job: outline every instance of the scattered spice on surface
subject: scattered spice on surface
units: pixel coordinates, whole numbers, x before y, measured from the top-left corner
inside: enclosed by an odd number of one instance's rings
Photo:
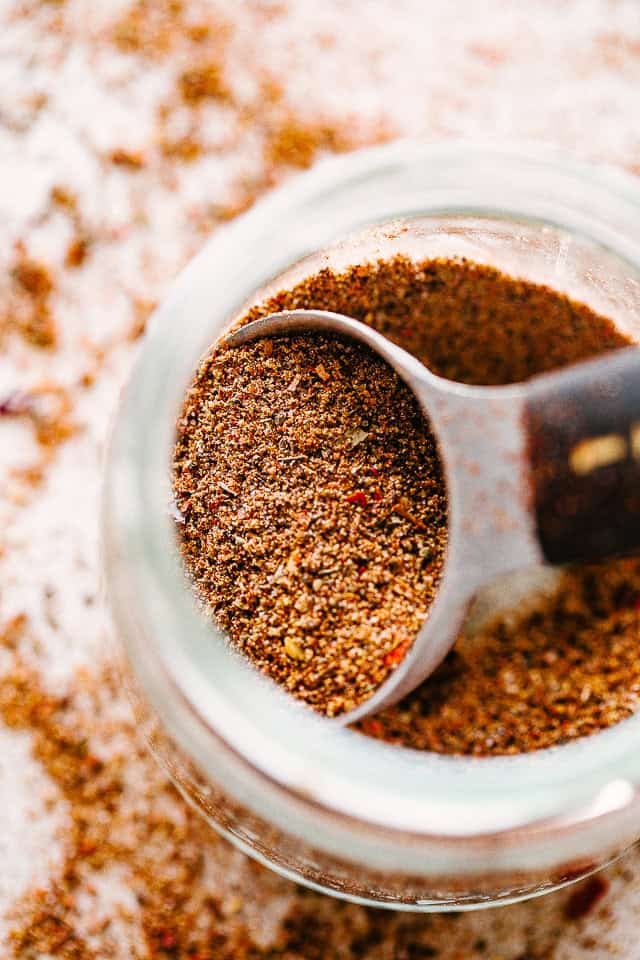
[[[302,169],[310,167],[319,150],[330,150],[334,152],[341,152],[350,148],[350,140],[335,124],[318,122],[305,122],[291,115],[286,117],[268,133],[268,138],[265,150],[265,159],[269,166],[286,165]]]
[[[173,137],[161,134],[158,141],[159,148],[162,154],[166,159],[178,161],[184,163],[190,163],[194,162],[200,158],[204,151],[203,145],[196,135],[187,134],[183,136]]]
[[[122,148],[115,148],[109,156],[110,162],[115,166],[125,168],[131,171],[137,171],[143,168],[145,164],[144,159],[141,153],[137,151],[133,151]]]
[[[49,270],[42,264],[25,256],[21,256],[16,261],[12,270],[12,275],[18,286],[33,298],[44,299],[50,294],[53,288],[53,282]]]
[[[68,389],[52,381],[47,381],[28,391],[13,391],[0,399],[0,416],[28,418],[33,428],[35,439],[42,448],[54,448],[69,438],[78,428],[72,418],[72,402]]]
[[[84,263],[89,253],[91,242],[87,236],[77,236],[68,245],[65,257],[65,266],[72,268],[78,268]]]
[[[47,467],[53,460],[59,447],[78,431],[78,424],[74,418],[73,405],[68,388],[52,381],[45,381],[29,390],[14,390],[0,397],[0,419],[21,419],[30,423],[37,446],[35,458],[27,463],[11,467],[7,475],[11,482],[4,492],[15,504],[22,504],[28,501],[27,493],[32,492],[41,484]]]
[[[18,960],[47,956],[73,960],[90,960],[119,954],[117,926],[122,919],[117,910],[105,916],[98,891],[90,878],[109,872],[122,871],[140,914],[135,925],[139,932],[128,939],[129,955],[165,960],[171,956],[209,960],[261,957],[262,951],[254,952],[242,902],[233,917],[226,917],[222,898],[212,892],[205,878],[205,855],[213,853],[223,868],[237,871],[235,852],[220,843],[200,816],[177,801],[172,787],[135,735],[132,719],[108,719],[104,700],[120,686],[121,676],[111,668],[93,678],[79,674],[67,696],[53,696],[44,690],[37,674],[17,656],[0,689],[0,720],[11,728],[31,732],[34,753],[64,800],[68,814],[63,865],[49,886],[27,894],[13,909],[8,955]],[[244,886],[247,894],[254,884],[265,887],[262,868],[247,864]],[[108,743],[111,731],[126,748],[114,751]],[[100,744],[101,756],[93,752],[88,742],[92,736]],[[9,622],[2,634],[15,629]]]
[[[187,68],[179,77],[179,87],[184,101],[191,106],[196,105],[205,100],[210,99],[226,102],[230,99],[230,92],[225,82],[220,64],[216,61],[211,61]]]
[[[56,184],[51,187],[49,198],[52,205],[60,208],[68,213],[73,215],[77,214],[78,208],[78,198],[74,191],[59,184]]]
[[[14,256],[9,275],[10,283],[0,317],[0,332],[4,329],[17,331],[28,343],[40,348],[49,349],[56,346],[58,337],[56,325],[51,308],[50,299],[54,289],[54,280],[51,272],[46,265],[29,255],[23,243],[19,242],[15,245]]]
[[[437,585],[446,545],[446,504],[434,444],[414,396],[385,362],[361,345],[325,336],[306,335],[263,341],[214,353],[204,364],[190,392],[181,422],[175,457],[176,504],[186,521],[180,527],[182,548],[192,580],[220,626],[252,661],[297,697],[333,717],[365,700],[399,663],[420,628]],[[398,515],[394,505],[400,500],[408,505],[404,515]],[[354,429],[363,433],[357,445],[353,443]]]
[[[358,610],[358,650],[367,650],[367,635],[386,626],[391,635],[377,646],[382,666],[354,689],[354,704],[401,662],[435,592],[443,553],[444,533],[434,536],[445,516],[445,491],[439,470],[434,471],[435,448],[425,446],[409,491],[390,490],[374,425],[352,416],[339,424],[346,440],[332,458],[346,471],[338,500],[358,518],[358,524],[317,522],[318,500],[323,506],[327,479],[318,469],[318,450],[304,447],[308,396],[331,397],[331,416],[336,424],[346,408],[336,361],[354,349],[341,344],[328,363],[327,353],[299,356],[277,339],[212,357],[200,371],[186,405],[176,457],[178,505],[185,518],[181,540],[188,569],[219,624],[255,663],[303,700],[332,714],[347,708],[346,690],[340,702],[317,700],[318,629],[323,635],[321,656],[334,684],[352,678],[339,657],[352,648],[327,646],[336,640],[336,618],[327,616],[329,599],[343,603],[342,622],[352,624]],[[640,560],[626,559],[572,569],[563,575],[555,594],[518,619],[512,612],[469,641],[461,640],[437,672],[407,699],[360,724],[360,731],[398,745],[437,752],[480,755],[523,752],[562,743],[612,725],[634,713],[640,700],[640,664],[636,656],[640,630]],[[279,310],[317,307],[351,315],[370,324],[415,354],[438,374],[467,383],[506,384],[628,343],[610,321],[551,289],[509,277],[492,268],[460,260],[413,261],[401,256],[337,273],[325,269],[251,310],[242,323]],[[382,552],[403,559],[398,565],[384,561],[385,589],[395,596],[388,610],[371,590]],[[212,490],[231,463],[242,493],[236,502]],[[420,470],[430,479],[426,492],[441,512],[439,521],[420,498]],[[370,526],[378,515],[397,525],[398,548],[389,549],[394,528]],[[270,443],[288,444],[273,469]],[[402,569],[407,549],[415,566],[413,579]],[[299,504],[291,495],[292,484],[306,496]],[[281,423],[298,413],[292,433]],[[403,634],[392,617],[402,612]],[[397,430],[416,426],[396,419]],[[256,399],[267,402],[255,413]]]
[[[182,0],[135,0],[132,4],[124,9],[121,15],[114,25],[111,34],[111,38],[116,47],[123,53],[140,56],[151,59],[158,59],[168,54],[179,41],[184,27],[184,15],[185,7]]]
[[[408,957],[437,956],[432,945],[444,937],[464,940],[464,931],[458,937],[453,916],[398,915],[339,901],[292,884],[229,846],[176,792],[138,734],[133,716],[116,705],[116,693],[121,690],[122,674],[113,664],[91,675],[80,670],[63,696],[47,692],[40,677],[16,651],[0,688],[0,721],[13,730],[30,733],[34,757],[41,763],[66,810],[63,859],[48,884],[28,891],[12,908],[5,956],[18,960],[54,957],[63,960],[93,960],[121,956],[160,960],[293,960],[335,957],[336,945],[347,960],[367,960],[375,949],[395,957],[399,950]],[[0,630],[0,637],[25,630],[25,623],[8,622]],[[123,902],[117,894],[118,883],[123,881],[128,895]],[[104,899],[104,882],[112,884],[113,898]]]
[[[28,620],[26,613],[22,612],[10,618],[0,629],[0,646],[13,650],[17,648],[19,640],[23,636]]]

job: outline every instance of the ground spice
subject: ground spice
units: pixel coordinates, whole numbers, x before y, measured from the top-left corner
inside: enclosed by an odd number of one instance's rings
[[[182,801],[139,736],[134,718],[116,706],[116,693],[121,689],[122,675],[113,665],[92,675],[79,671],[64,695],[52,695],[16,647],[19,637],[26,648],[35,639],[27,616],[18,615],[0,627],[0,646],[10,650],[12,661],[0,687],[0,721],[16,731],[29,731],[35,755],[63,800],[69,823],[64,832],[64,859],[47,886],[29,891],[13,908],[5,956],[20,960],[54,957],[64,960],[93,960],[124,955],[152,960],[295,960],[335,956],[335,943],[347,960],[365,960],[377,949],[384,956],[439,956],[437,945],[456,937],[464,943],[464,931],[457,935],[453,916],[394,915],[391,911],[369,910],[297,887],[225,844],[196,811]],[[116,876],[124,879],[128,893],[126,900],[104,899],[104,884]],[[262,917],[270,911],[272,918],[264,933]]]
[[[343,345],[308,354],[283,341],[272,341],[213,356],[201,369],[187,400],[176,453],[176,492],[186,522],[180,529],[185,560],[199,593],[224,629],[254,662],[301,699],[332,715],[361,700],[403,659],[436,589],[444,542],[445,489],[423,421],[417,434],[415,417],[394,420],[394,410],[407,391],[396,379],[379,411],[380,448],[351,410],[330,365],[349,355],[349,383],[371,381],[370,356]],[[416,749],[475,755],[524,752],[592,733],[632,714],[640,698],[640,667],[636,655],[640,629],[640,560],[629,559],[571,570],[564,575],[555,594],[525,615],[503,617],[470,643],[461,640],[437,673],[401,703],[360,724],[363,733]],[[326,269],[252,310],[243,321],[283,309],[318,307],[348,314],[370,324],[418,356],[438,374],[471,384],[506,384],[628,343],[609,320],[549,288],[508,277],[492,268],[459,260],[414,261],[398,257],[338,273]],[[322,420],[316,407],[305,412],[310,392],[326,400],[331,421],[357,445],[346,460],[331,441],[328,474],[325,448],[314,448],[312,463],[304,442]],[[385,482],[385,444],[401,450],[401,435],[385,436],[392,421],[419,456],[406,460],[408,488],[391,493]],[[342,510],[340,522],[324,526],[310,521],[321,507],[329,474]],[[273,410],[287,411],[287,432],[274,428]],[[392,604],[382,599],[380,578],[371,572],[385,570],[384,592],[400,594]],[[367,526],[348,524],[348,507],[369,520]],[[398,520],[397,528],[370,525],[377,515]],[[389,629],[389,639],[371,638],[371,623]],[[290,505],[281,529],[275,526],[282,500]],[[340,621],[330,614],[328,602],[339,598]],[[420,497],[423,474],[430,480],[425,499]],[[338,476],[332,467],[336,460],[348,469]],[[424,572],[435,579],[425,593]],[[219,490],[222,475],[232,488]],[[324,564],[327,576],[314,578]]]
[[[53,381],[46,381],[29,391],[14,391],[0,397],[0,417],[23,418],[29,421],[33,429],[35,439],[43,450],[51,450],[67,440],[77,429],[77,425],[72,418],[72,405],[68,390]]]
[[[112,35],[113,42],[122,53],[139,55],[152,60],[160,58],[171,52],[180,39],[180,31],[183,26],[184,4],[179,0],[136,0],[124,10],[122,14],[113,26]]]
[[[207,99],[226,101],[230,100],[230,92],[223,78],[219,63],[215,61],[189,68],[179,76],[179,86],[181,94],[185,102],[190,105],[195,105]]]
[[[115,166],[126,168],[127,170],[134,171],[142,169],[145,164],[144,158],[140,152],[127,150],[123,148],[116,148],[109,154],[109,161]]]
[[[30,256],[24,244],[19,242],[15,245],[13,261],[10,267],[8,288],[3,291],[5,299],[0,317],[0,337],[5,330],[18,332],[28,344],[41,348],[50,349],[57,345],[58,333],[51,307],[50,301],[55,287],[52,273],[46,265]]]
[[[68,695],[56,697],[43,690],[39,676],[16,655],[11,671],[4,677],[0,692],[0,720],[15,730],[30,730],[34,753],[65,801],[69,820],[65,835],[65,856],[59,873],[47,888],[32,891],[14,907],[7,955],[18,960],[47,956],[70,960],[89,960],[121,954],[123,923],[138,931],[126,939],[127,955],[165,960],[177,956],[193,960],[252,960],[275,955],[254,944],[244,899],[238,897],[231,911],[225,898],[212,892],[206,873],[206,855],[214,854],[224,871],[238,876],[237,855],[218,842],[201,817],[177,801],[172,787],[135,735],[131,722],[117,717],[105,727],[105,697],[114,696],[122,678],[111,669],[93,678],[79,674]],[[105,911],[91,878],[117,871],[123,871],[137,911],[136,919],[116,902]],[[265,870],[250,863],[242,866],[242,892],[259,903]],[[27,625],[10,622],[0,634],[0,643]],[[107,742],[125,742],[127,747],[113,752]],[[91,751],[89,740],[100,743],[102,756]],[[287,957],[287,934],[283,934],[282,955]]]
[[[334,152],[343,152],[351,148],[352,138],[330,123],[321,121],[305,122],[291,116],[287,116],[270,130],[265,150],[265,159],[269,167],[285,165],[303,169],[311,166],[319,150],[330,150]]]
[[[77,268],[83,265],[89,253],[91,242],[88,237],[78,236],[73,239],[68,246],[65,258],[65,266],[72,268]]]
[[[483,755],[513,754],[556,745],[603,729],[630,716],[640,706],[640,664],[637,654],[640,637],[640,558],[633,558],[576,568],[564,574],[556,592],[524,615],[505,616],[471,639],[462,638],[437,672],[404,700],[359,724],[360,731],[398,745],[441,753]]]
[[[304,336],[266,341],[214,353],[202,367],[187,399],[175,455],[176,499],[185,522],[180,526],[184,556],[198,591],[236,647],[295,696],[332,717],[367,698],[401,660],[422,623],[437,586],[446,544],[446,502],[434,443],[413,395],[386,363],[363,346],[322,336]]]

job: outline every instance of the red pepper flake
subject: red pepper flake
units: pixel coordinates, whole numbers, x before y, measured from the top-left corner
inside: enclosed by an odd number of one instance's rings
[[[362,564],[357,567],[357,573],[358,575],[362,575],[366,572],[367,568],[366,564]]]
[[[373,494],[373,500],[377,502],[381,501],[383,497],[382,493],[380,489],[381,488],[376,487]]]
[[[218,499],[214,499],[209,502],[209,508],[211,512],[215,512],[219,506],[222,502],[222,498],[216,498]]]
[[[175,934],[169,930],[165,930],[161,932],[160,941],[163,948],[167,950],[171,950],[175,948],[177,942]]]
[[[401,662],[405,655],[409,647],[409,641],[404,641],[395,647],[384,656],[383,660],[384,666],[392,666]]]
[[[364,507],[368,505],[368,500],[367,495],[364,491],[360,490],[351,494],[346,497],[347,502]]]
[[[361,726],[363,731],[368,735],[378,737],[382,736],[384,729],[381,721],[374,718],[368,718],[363,720]]]
[[[374,477],[378,477],[380,474],[380,472],[378,468],[374,466],[369,466],[369,471]]]
[[[565,906],[564,913],[568,920],[577,920],[589,914],[600,900],[605,896],[609,888],[609,883],[601,874],[597,874],[580,885],[571,895]]]

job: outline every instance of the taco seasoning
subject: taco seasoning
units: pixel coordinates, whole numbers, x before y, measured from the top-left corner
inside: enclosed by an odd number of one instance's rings
[[[200,370],[187,399],[176,448],[175,481],[177,504],[184,517],[181,548],[194,584],[220,626],[251,661],[298,698],[331,717],[364,701],[400,662],[422,624],[436,590],[446,547],[446,499],[435,444],[413,394],[382,359],[362,345],[329,337],[304,335],[263,341],[214,352]]]
[[[401,661],[434,600],[446,550],[446,492],[434,441],[412,394],[383,360],[361,345],[322,336],[306,335],[257,342],[233,349],[215,348],[194,377],[179,424],[174,463],[181,549],[198,597],[235,646],[288,691],[322,713],[333,717],[365,700]],[[448,753],[488,754],[521,752],[560,743],[616,723],[635,710],[640,694],[640,669],[635,666],[640,627],[640,562],[624,559],[565,573],[555,593],[521,616],[505,616],[469,643],[461,639],[439,670],[405,700],[358,725],[361,732],[402,746]],[[610,321],[552,289],[513,278],[487,266],[454,259],[416,262],[401,256],[337,273],[325,269],[251,310],[240,323],[285,309],[318,308],[347,314],[369,324],[417,356],[437,374],[466,383],[498,385],[515,382],[629,343]]]

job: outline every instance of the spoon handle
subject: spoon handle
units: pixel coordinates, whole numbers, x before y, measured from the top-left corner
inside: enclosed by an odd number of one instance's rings
[[[640,549],[640,349],[634,347],[618,351],[605,357],[583,363],[562,372],[542,375],[530,383],[525,403],[525,421],[531,470],[533,502],[539,540],[546,559],[553,564],[594,559]]]

